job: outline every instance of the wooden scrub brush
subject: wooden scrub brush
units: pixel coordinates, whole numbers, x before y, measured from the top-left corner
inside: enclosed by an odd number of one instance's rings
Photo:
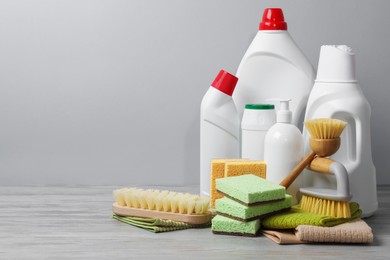
[[[305,125],[309,132],[311,136],[310,141],[310,146],[312,150],[289,174],[285,179],[283,179],[280,185],[288,188],[303,170],[303,169],[309,165],[316,155],[323,157],[329,156],[335,153],[339,149],[340,145],[340,136],[342,132],[346,125],[345,122],[340,120],[327,118],[323,118],[319,119],[315,119],[311,120],[305,122]]]
[[[290,173],[280,184],[288,188],[291,184],[302,171],[306,167],[311,164],[310,169],[322,173],[327,173],[336,175],[337,185],[337,191],[327,189],[307,188],[299,190],[303,195],[301,203],[301,208],[312,213],[330,215],[330,216],[346,218],[350,217],[349,199],[350,200],[348,175],[344,166],[339,163],[327,158],[320,158],[330,156],[336,152],[340,146],[340,136],[346,125],[346,122],[340,120],[328,118],[320,118],[306,121],[305,125],[311,135],[310,142],[311,151]]]
[[[321,188],[313,187],[301,188],[300,191],[302,193],[301,208],[306,211],[316,214],[330,216],[338,218],[350,218],[351,216],[349,201],[352,197],[349,190],[349,182],[348,173],[345,167],[340,163],[327,158],[316,157],[309,165],[309,169],[316,172],[335,175],[337,184],[336,190],[332,189]]]
[[[128,216],[150,218],[157,218],[183,222],[196,225],[197,224],[204,224],[210,222],[212,217],[209,211],[209,199],[205,197],[201,197],[196,195],[192,195],[188,193],[181,193],[170,191],[150,190],[145,190],[137,188],[122,188],[113,191],[115,202],[113,205],[113,213],[120,216]]]

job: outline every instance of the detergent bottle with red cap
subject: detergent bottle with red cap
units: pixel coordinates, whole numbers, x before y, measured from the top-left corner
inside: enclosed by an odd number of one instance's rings
[[[218,158],[240,158],[240,120],[234,103],[231,97],[236,85],[238,78],[228,72],[221,70],[202,99],[201,107],[200,122],[200,195],[205,196],[209,196],[210,190],[210,184],[211,160]]]
[[[233,99],[235,103],[241,119],[246,104],[261,103],[267,103],[268,99],[278,98],[287,99],[291,99],[290,109],[293,115],[292,122],[295,126],[302,127],[298,123],[300,118],[303,118],[304,112],[308,98],[314,82],[315,72],[313,67],[287,31],[287,24],[284,19],[283,11],[279,8],[267,8],[264,12],[262,20],[259,27],[259,30],[244,56],[238,68],[236,75],[240,80],[233,95]],[[276,110],[279,110],[279,104],[276,104]]]

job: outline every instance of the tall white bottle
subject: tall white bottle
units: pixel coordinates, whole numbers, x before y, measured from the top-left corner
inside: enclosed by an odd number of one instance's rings
[[[237,76],[240,80],[233,95],[234,100],[241,119],[246,104],[257,103],[266,103],[269,98],[291,98],[292,100],[290,107],[293,113],[292,123],[297,125],[300,118],[303,118],[304,112],[309,94],[314,82],[315,72],[313,67],[293,40],[287,30],[287,26],[281,8],[267,8],[264,12],[262,20],[259,27],[259,30],[242,59],[237,71]]]
[[[265,161],[267,166],[266,179],[275,183],[279,184],[303,158],[304,154],[304,148],[303,137],[299,129],[295,125],[291,124],[292,120],[292,113],[289,109],[289,100],[280,100],[280,109],[277,113],[277,123],[269,129],[265,138],[264,149],[264,153]],[[297,204],[299,200],[299,190],[302,186],[302,177],[299,175],[287,190],[287,193],[293,196],[293,205]]]
[[[201,105],[200,140],[200,195],[209,196],[210,192],[210,182],[211,160],[217,158],[240,158],[240,146],[239,142],[240,132],[240,120],[234,103],[231,96],[235,88],[238,78],[228,72],[221,70],[203,98]]]
[[[352,201],[358,202],[363,212],[364,218],[371,215],[378,209],[376,181],[376,170],[372,160],[370,126],[371,108],[360,87],[356,78],[355,71],[355,55],[350,47],[343,45],[329,45],[321,47],[316,82],[310,95],[305,116],[305,120],[324,117],[341,119],[348,123],[346,128],[341,135],[341,144],[338,152],[331,156],[331,158],[343,164],[348,171],[350,188],[352,195]],[[305,186],[336,188],[336,181],[334,176],[329,176],[306,171],[304,180]],[[308,144],[309,134],[304,130],[305,143]],[[310,147],[306,145],[305,152],[309,151]]]

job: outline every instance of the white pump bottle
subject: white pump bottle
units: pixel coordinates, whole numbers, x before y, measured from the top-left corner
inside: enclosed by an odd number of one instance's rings
[[[292,113],[289,109],[289,99],[284,100],[280,100],[280,109],[277,113],[277,123],[275,124],[269,129],[265,138],[264,151],[264,155],[267,168],[266,179],[275,183],[279,184],[303,158],[304,154],[304,148],[303,137],[300,131],[296,126],[292,124]],[[302,185],[302,179],[299,175],[287,190],[287,193],[293,196],[293,205],[298,203],[299,199],[299,189]]]

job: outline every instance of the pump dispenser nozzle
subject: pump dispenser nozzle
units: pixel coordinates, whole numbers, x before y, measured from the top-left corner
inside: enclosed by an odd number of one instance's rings
[[[290,103],[291,99],[267,99],[267,101],[279,101],[280,103],[280,108],[277,112],[277,123],[286,123],[291,124],[292,120],[292,112],[293,111],[289,110],[289,101]]]

